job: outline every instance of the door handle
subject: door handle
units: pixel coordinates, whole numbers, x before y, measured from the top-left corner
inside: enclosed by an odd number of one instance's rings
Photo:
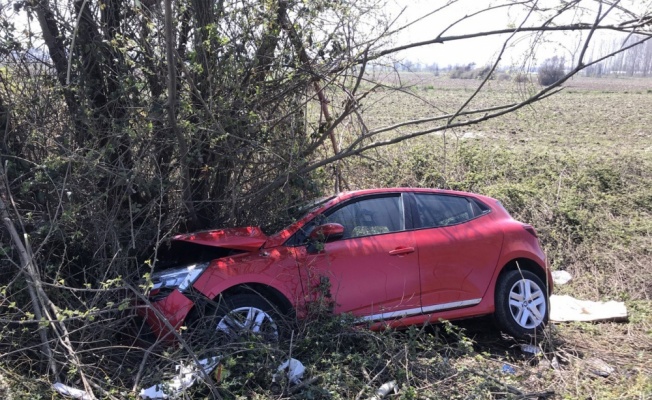
[[[399,247],[395,249],[390,251],[389,252],[390,255],[402,255],[411,253],[415,251],[415,248],[413,247]]]

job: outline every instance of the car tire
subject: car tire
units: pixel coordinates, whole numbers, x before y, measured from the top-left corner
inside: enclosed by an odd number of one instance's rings
[[[228,297],[220,296],[214,301],[204,307],[202,313],[198,313],[188,325],[187,332],[188,341],[195,350],[215,348],[252,336],[260,340],[268,342],[278,342],[280,333],[279,326],[280,314],[274,304],[257,294],[249,293],[229,295]]]
[[[502,330],[516,338],[523,339],[541,334],[548,321],[549,313],[549,300],[547,288],[539,277],[531,271],[525,270],[513,270],[500,275],[495,291],[495,318],[498,325]]]

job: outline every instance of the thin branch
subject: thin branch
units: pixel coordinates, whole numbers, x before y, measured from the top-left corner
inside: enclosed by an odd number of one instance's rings
[[[396,53],[400,51],[435,44],[480,37],[492,36],[513,33],[514,29],[501,29],[499,30],[483,31],[460,35],[444,36],[429,40],[412,43],[384,50],[375,54],[370,57],[371,60],[379,58],[386,55]],[[563,32],[574,31],[599,30],[608,30],[620,32],[628,32],[633,27],[628,27],[613,25],[594,26],[593,24],[581,23],[558,26],[545,26],[523,27],[519,30],[521,33],[534,32],[546,32],[559,31]],[[652,33],[642,32],[638,34],[652,36]]]
[[[462,112],[468,105],[477,95],[482,89],[486,83],[490,78],[497,67],[506,49],[509,42],[520,30],[525,23],[529,18],[536,7],[537,3],[536,1],[517,29],[515,29],[509,37],[505,40],[501,49],[497,57],[490,70],[484,78],[481,83],[476,89],[459,108],[457,112],[449,119],[448,124],[455,120],[461,111]]]
[[[80,23],[83,13],[83,11],[86,5],[88,0],[84,0],[81,6],[77,20],[75,26],[71,41],[70,49],[68,53],[68,63],[66,77],[66,85],[70,85],[70,79],[72,63],[72,56],[76,38],[78,33]]]

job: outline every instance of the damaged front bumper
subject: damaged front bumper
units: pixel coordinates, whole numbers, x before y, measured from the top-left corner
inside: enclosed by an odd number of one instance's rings
[[[149,326],[153,337],[157,340],[173,340],[176,332],[183,323],[195,303],[188,294],[192,289],[192,285],[204,271],[210,263],[195,263],[182,268],[169,269],[153,273],[151,277],[151,287],[147,295],[147,299],[138,308],[138,313]]]
[[[137,314],[145,320],[146,324],[150,328],[152,338],[157,341],[161,340],[166,341],[174,341],[178,330],[183,324],[195,303],[183,293],[177,289],[173,289],[168,295],[163,298],[158,297],[157,300],[148,300],[140,304],[137,308]]]

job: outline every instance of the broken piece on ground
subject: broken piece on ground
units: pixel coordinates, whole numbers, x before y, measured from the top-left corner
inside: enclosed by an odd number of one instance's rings
[[[566,271],[560,270],[556,270],[558,271],[552,271],[551,273],[553,281],[555,285],[563,285],[567,283],[571,280],[572,280],[572,276]]]
[[[294,385],[301,383],[305,370],[304,366],[298,359],[291,358],[283,363],[278,367],[277,372],[273,377],[273,382],[275,382],[282,377],[278,374],[287,373],[287,377],[290,383]]]
[[[92,395],[83,390],[68,386],[60,382],[55,382],[52,386],[54,390],[61,394],[61,395],[83,400],[90,400],[95,398]]]
[[[550,320],[556,322],[589,321],[620,321],[628,319],[627,310],[623,302],[610,301],[608,302],[598,302],[583,300],[579,300],[567,295],[552,295],[550,298]]]
[[[218,364],[220,359],[217,356],[199,360],[199,367],[194,363],[187,365],[180,364],[176,366],[177,374],[174,378],[169,381],[152,386],[141,390],[140,397],[144,399],[166,399],[170,397],[174,397],[194,384],[197,378],[201,378],[203,374],[209,374]]]

